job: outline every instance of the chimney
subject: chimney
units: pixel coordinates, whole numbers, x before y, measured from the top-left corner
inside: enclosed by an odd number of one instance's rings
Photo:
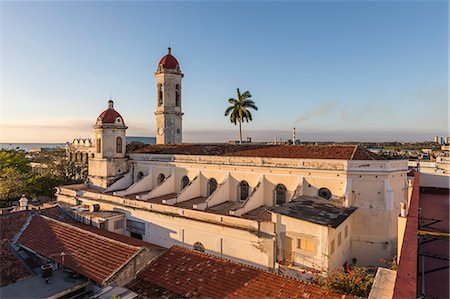
[[[26,195],[22,195],[21,200],[20,198],[19,203],[21,210],[27,210],[28,200],[25,196]]]
[[[294,125],[293,129],[292,142],[293,145],[295,145],[296,135],[296,130]]]
[[[400,205],[400,215],[401,217],[405,217],[408,215],[406,215],[407,213],[406,204],[405,202],[401,202]]]

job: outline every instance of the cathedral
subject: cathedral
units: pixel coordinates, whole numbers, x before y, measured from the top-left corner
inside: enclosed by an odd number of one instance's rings
[[[117,110],[112,100],[95,121],[92,153],[88,160],[88,178],[85,184],[61,186],[57,190],[58,201],[76,212],[87,208],[94,212],[114,212],[114,218],[96,217],[95,225],[108,230],[128,235],[167,248],[176,245],[187,247],[276,272],[299,277],[315,271],[327,271],[343,265],[378,265],[380,258],[390,259],[396,255],[398,238],[397,223],[401,204],[405,204],[412,187],[407,177],[407,160],[386,160],[357,145],[276,145],[254,144],[239,145],[223,144],[183,144],[182,107],[182,84],[183,74],[179,63],[168,48],[167,54],[160,60],[155,75],[156,144],[126,151],[126,119]],[[92,224],[92,214],[81,212],[78,220]]]

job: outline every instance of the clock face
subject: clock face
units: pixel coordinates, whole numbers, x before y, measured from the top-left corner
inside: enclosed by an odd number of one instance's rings
[[[159,127],[158,130],[157,129],[159,135],[163,135],[164,133],[164,128],[163,127]]]

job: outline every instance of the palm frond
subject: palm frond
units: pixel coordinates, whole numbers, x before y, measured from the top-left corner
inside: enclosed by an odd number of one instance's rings
[[[228,98],[228,101],[230,104],[234,104],[238,102],[238,100],[234,98],[230,98],[229,100]]]
[[[242,99],[244,100],[252,97],[251,93],[249,91],[245,91],[241,96]]]
[[[249,108],[256,110],[257,112],[258,108],[254,103],[252,104],[248,104],[244,107]]]
[[[227,116],[234,110],[234,106],[229,106],[225,111],[225,116]]]

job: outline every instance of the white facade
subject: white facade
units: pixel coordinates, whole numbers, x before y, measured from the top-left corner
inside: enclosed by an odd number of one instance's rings
[[[79,205],[99,204],[101,210],[121,212],[125,215],[127,234],[164,247],[182,245],[203,249],[212,253],[267,269],[276,269],[280,267],[329,270],[347,263],[362,265],[378,265],[380,258],[391,258],[396,254],[397,238],[397,219],[401,202],[406,202],[408,192],[407,161],[373,160],[368,152],[362,152],[362,160],[354,160],[355,153],[362,148],[352,147],[347,160],[340,158],[298,158],[251,156],[180,154],[125,153],[125,126],[122,116],[114,111],[111,102],[108,110],[101,114],[94,127],[96,136],[96,156],[89,160],[89,184],[60,187],[58,191],[58,201]],[[170,53],[162,59],[155,74],[157,90],[157,144],[181,143],[181,80],[183,76],[175,59]],[[309,213],[285,213],[279,207],[298,204],[310,199],[318,209]],[[292,150],[301,150],[301,146],[292,146]],[[117,138],[124,141],[118,148]],[[343,157],[338,152],[335,157]]]

